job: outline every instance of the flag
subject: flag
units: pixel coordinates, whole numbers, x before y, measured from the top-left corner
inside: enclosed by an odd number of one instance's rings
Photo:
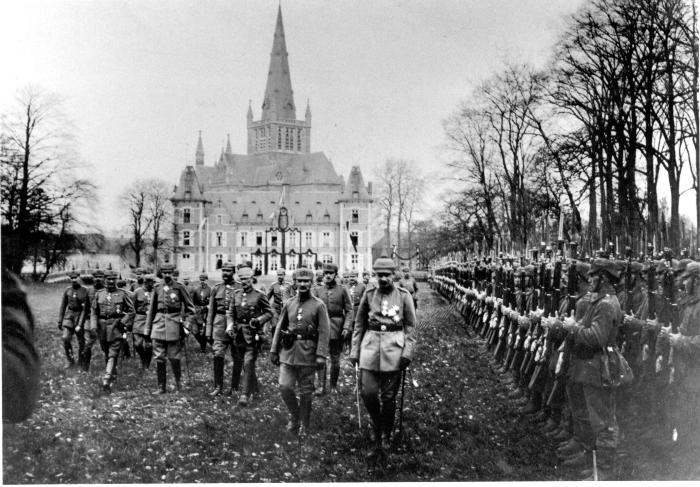
[[[349,229],[349,223],[350,222],[346,221],[346,229],[348,232],[350,239],[352,245],[355,253],[359,252],[358,251],[357,249],[358,241],[358,235],[354,235],[350,234]]]

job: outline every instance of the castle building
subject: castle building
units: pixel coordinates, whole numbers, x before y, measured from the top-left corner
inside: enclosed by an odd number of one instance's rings
[[[341,272],[347,269],[362,271],[371,267],[372,184],[364,182],[359,166],[353,166],[347,180],[338,174],[324,152],[311,152],[311,110],[307,101],[304,120],[297,120],[280,6],[278,12],[267,80],[260,119],[256,121],[250,104],[247,113],[247,154],[233,154],[229,135],[226,147],[213,165],[205,165],[205,153],[200,132],[193,165],[185,166],[173,195],[173,261],[184,275],[193,275],[203,271],[214,272],[227,260],[238,264],[249,260],[263,274],[273,274],[283,266],[288,272],[302,265],[312,268],[316,262],[337,264]]]

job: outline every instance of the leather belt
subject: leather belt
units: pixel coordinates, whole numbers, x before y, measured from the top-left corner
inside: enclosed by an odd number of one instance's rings
[[[372,324],[374,325],[369,325],[369,330],[373,331],[386,332],[391,332],[404,330],[402,325],[386,325]]]

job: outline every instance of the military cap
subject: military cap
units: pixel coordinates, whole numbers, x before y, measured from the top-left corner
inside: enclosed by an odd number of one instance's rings
[[[358,276],[358,272],[356,271],[352,271],[352,270],[345,273],[345,277],[352,278],[357,278]]]
[[[78,271],[72,270],[68,275],[71,279],[76,278],[78,278],[80,275]]]
[[[221,270],[232,271],[234,270],[234,265],[232,262],[228,261],[224,263],[223,262],[221,269]]]
[[[278,276],[285,276],[286,274],[286,270],[283,268],[278,268],[276,272]]]
[[[238,272],[239,278],[249,278],[253,277],[253,272],[252,268],[245,266],[247,267],[243,267],[239,268]]]
[[[394,261],[386,257],[380,257],[375,261],[373,265],[373,269],[375,272],[380,271],[389,271],[393,272],[396,268]]]
[[[620,269],[616,262],[609,259],[601,258],[597,258],[592,261],[590,269],[588,272],[590,274],[594,274],[601,271],[605,271],[615,279],[620,279]]]
[[[338,270],[338,266],[336,264],[330,263],[326,263],[323,268],[323,272],[332,272],[337,274]]]
[[[160,270],[161,272],[166,271],[174,272],[175,268],[174,265],[168,262],[165,263],[164,263],[160,266]]]
[[[293,273],[293,278],[295,279],[302,278],[306,278],[313,279],[314,275],[313,271],[307,268],[303,267],[298,269]]]
[[[105,276],[104,270],[98,269],[93,273],[94,277],[99,278],[104,278]]]
[[[682,278],[695,277],[700,277],[700,262],[691,261],[687,265],[682,275]]]
[[[105,279],[117,279],[118,275],[117,275],[116,271],[112,270],[107,270],[104,274]]]
[[[118,287],[122,288],[126,286],[127,283],[126,280],[122,279],[118,279],[117,282],[117,287]]]
[[[402,272],[406,273],[411,271],[410,270],[408,267],[403,267],[402,270]]]
[[[368,270],[364,270],[362,275],[365,276],[370,276],[370,272]]]
[[[208,275],[206,273],[202,273],[199,275],[199,279],[202,280],[208,280]]]
[[[144,280],[146,281],[150,281],[155,282],[156,277],[155,274],[151,273],[149,273],[144,275]]]

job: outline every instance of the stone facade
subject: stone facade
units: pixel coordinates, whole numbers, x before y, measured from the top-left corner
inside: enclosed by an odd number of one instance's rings
[[[232,154],[230,139],[214,165],[205,165],[205,154],[200,133],[195,156],[195,164],[186,166],[171,199],[174,205],[173,232],[174,251],[173,260],[183,275],[194,275],[202,271],[215,272],[222,262],[229,260],[237,264],[250,260],[261,273],[273,274],[283,265],[289,272],[301,264],[311,268],[316,261],[337,263],[341,271],[351,269],[360,271],[371,268],[372,185],[365,182],[358,166],[353,167],[347,180],[337,174],[330,160],[321,152],[311,152],[311,112],[308,102],[304,120],[297,120],[290,75],[281,12],[279,8],[267,83],[260,120],[254,120],[252,107],[247,108],[247,154]]]

